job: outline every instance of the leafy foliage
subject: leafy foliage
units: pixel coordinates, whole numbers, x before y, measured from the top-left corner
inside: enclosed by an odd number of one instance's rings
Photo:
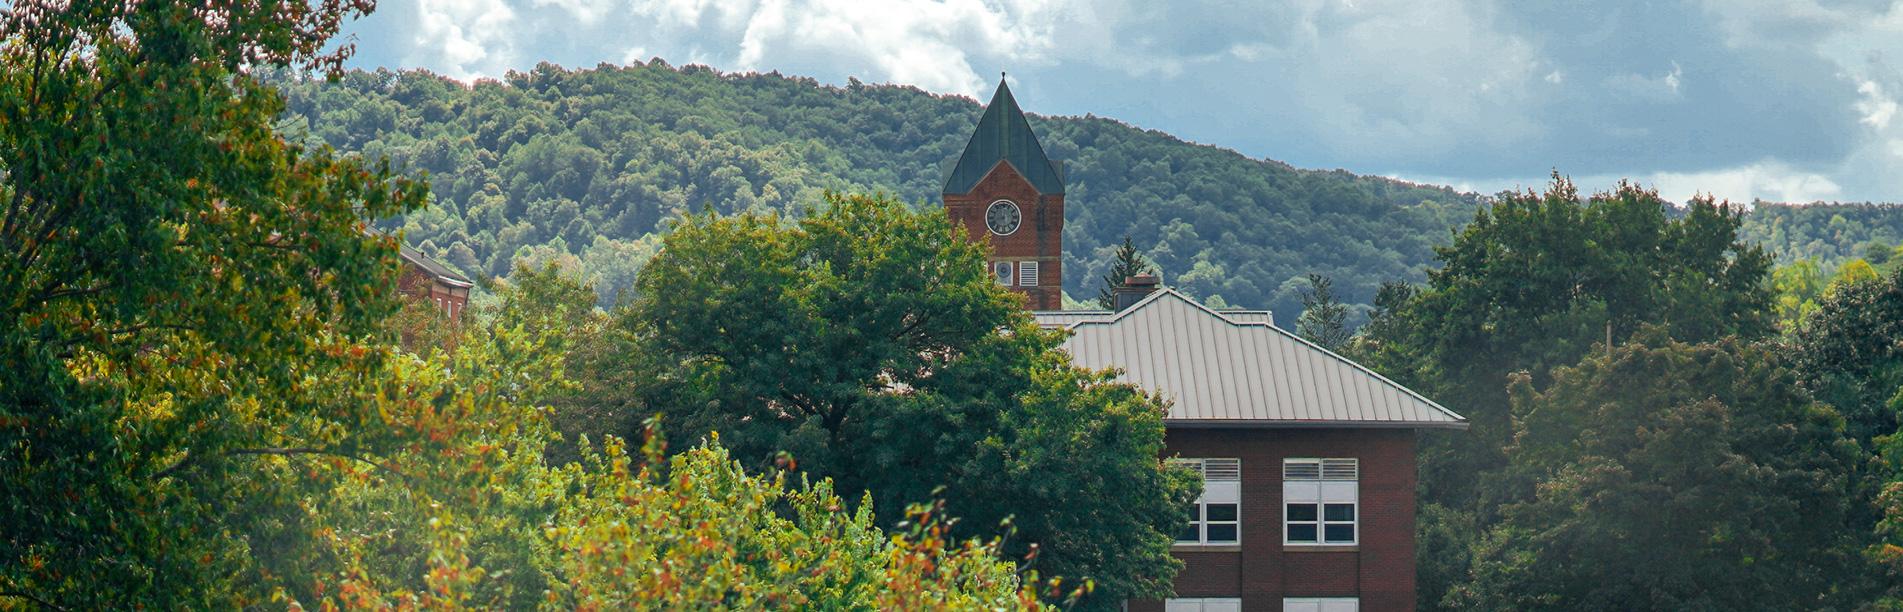
[[[338,1],[195,4],[84,2],[14,3],[0,10],[0,315],[0,502],[0,592],[75,608],[235,607],[258,602],[258,591],[242,587],[251,555],[278,536],[307,483],[289,477],[308,461],[355,461],[399,441],[407,428],[364,406],[332,402],[328,390],[312,383],[377,371],[381,355],[354,342],[378,331],[394,278],[395,244],[363,234],[363,219],[411,211],[423,203],[422,189],[375,166],[280,141],[270,128],[283,105],[250,71],[276,66],[331,67],[342,56],[321,51],[338,22],[365,7]]]
[[[1872,251],[1890,251],[1903,244],[1903,207],[1895,204],[1847,203],[1819,203],[1800,205],[1754,202],[1751,213],[1746,216],[1739,234],[1747,241],[1761,245],[1780,262],[1790,263],[1808,259],[1817,261],[1818,265],[1833,268],[1850,259],[1860,257],[1869,259]]]
[[[1426,609],[1448,604],[1447,593],[1472,581],[1473,568],[1461,567],[1479,538],[1504,519],[1500,511],[1521,496],[1505,480],[1516,419],[1507,390],[1511,377],[1522,372],[1536,388],[1552,384],[1554,369],[1573,365],[1594,350],[1652,325],[1674,341],[1698,343],[1734,336],[1748,340],[1769,336],[1768,255],[1737,238],[1740,214],[1710,201],[1695,201],[1681,214],[1673,214],[1656,193],[1628,186],[1582,199],[1568,180],[1556,177],[1545,193],[1506,194],[1482,210],[1438,255],[1444,266],[1430,272],[1426,287],[1389,284],[1380,289],[1370,323],[1348,348],[1350,356],[1466,415],[1474,426],[1464,435],[1427,438],[1422,449],[1423,505],[1434,510],[1421,515],[1423,538],[1419,603]]]
[[[788,216],[821,202],[824,191],[887,192],[907,202],[938,203],[943,182],[982,111],[977,101],[894,86],[825,87],[810,79],[754,74],[723,74],[698,66],[676,68],[656,62],[571,70],[549,65],[467,85],[425,72],[351,72],[335,83],[292,79],[282,82],[292,107],[284,125],[342,149],[388,157],[411,174],[431,176],[436,206],[404,218],[400,227],[427,252],[478,276],[503,275],[527,251],[548,248],[580,259],[579,276],[597,287],[604,307],[633,282],[633,270],[652,253],[653,237],[667,222],[706,208],[723,213],[777,211]],[[1420,279],[1420,267],[1477,200],[1450,190],[1340,172],[1304,171],[1095,117],[1031,118],[1044,147],[1067,170],[1066,292],[1091,296],[1124,236],[1147,246],[1141,253],[1181,289],[1237,305],[1295,312],[1303,273],[1317,270],[1334,278],[1343,301],[1365,301],[1382,279]]]
[[[1903,270],[1884,279],[1846,282],[1833,288],[1795,334],[1793,342],[1801,372],[1805,374],[1807,384],[1818,396],[1844,412],[1854,436],[1865,442],[1876,436],[1896,432],[1901,421],[1889,401],[1903,386]]]
[[[355,2],[171,3],[82,2],[13,4],[0,10],[0,361],[0,604],[94,609],[302,607],[303,601],[328,608],[805,606],[832,609],[1032,608],[1039,602],[994,541],[950,540],[943,509],[918,507],[906,529],[890,537],[872,525],[873,505],[848,514],[825,480],[789,486],[786,475],[749,476],[713,442],[667,460],[656,436],[635,462],[616,440],[553,468],[541,452],[554,437],[536,399],[570,393],[565,311],[545,306],[574,300],[563,286],[523,276],[542,293],[505,290],[503,307],[453,342],[435,342],[455,329],[414,308],[395,314],[395,240],[365,232],[366,220],[415,210],[426,197],[421,187],[370,164],[281,141],[271,127],[283,106],[253,72],[286,66],[333,67],[341,55],[320,53],[339,21],[369,8]],[[393,348],[406,335],[417,346],[454,346],[422,358]]]
[[[1674,342],[1657,327],[1645,329],[1629,343],[1554,372],[1551,385],[1537,391],[1524,373],[1514,380],[1515,438],[1507,450],[1509,497],[1502,518],[1476,547],[1472,582],[1457,591],[1453,602],[1462,607],[1490,609],[1809,609],[1827,605],[1823,597],[1856,572],[1852,476],[1864,453],[1842,434],[1842,419],[1826,406],[1813,402],[1769,348],[1730,340],[1696,345]]]
[[[688,440],[716,430],[743,460],[763,465],[793,461],[809,475],[832,477],[850,495],[865,490],[881,509],[942,495],[963,520],[952,534],[994,536],[1007,521],[1018,531],[1007,552],[1036,557],[1036,568],[1048,575],[1095,582],[1094,603],[1109,606],[1127,597],[1165,595],[1178,563],[1167,552],[1193,493],[1193,477],[1161,463],[1164,409],[1159,400],[1098,372],[1075,369],[1057,348],[1059,336],[1038,329],[1013,296],[986,275],[984,246],[965,239],[940,209],[915,212],[887,197],[832,196],[824,209],[792,223],[773,214],[695,215],[678,224],[640,275],[634,301],[617,317],[633,359],[621,366],[638,398],[663,413]]]

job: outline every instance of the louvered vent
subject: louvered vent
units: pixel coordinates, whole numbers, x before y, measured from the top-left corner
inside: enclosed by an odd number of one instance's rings
[[[1314,460],[1285,460],[1284,469],[1284,481],[1313,481],[1321,479],[1322,471],[1321,462]]]
[[[1353,481],[1358,479],[1358,460],[1351,458],[1344,459],[1323,459],[1320,466],[1322,480],[1345,481]]]
[[[1240,480],[1240,472],[1239,459],[1230,458],[1228,459],[1203,459],[1202,464],[1204,477],[1206,481],[1236,482]]]
[[[1018,263],[1019,275],[1019,286],[1037,286],[1039,282],[1040,263],[1036,261],[1026,261]]]

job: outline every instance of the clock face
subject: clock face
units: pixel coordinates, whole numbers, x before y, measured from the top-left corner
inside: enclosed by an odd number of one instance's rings
[[[1000,236],[1009,235],[1017,231],[1021,224],[1021,212],[1016,204],[1008,200],[999,200],[994,202],[988,207],[985,217],[987,226],[992,233]]]

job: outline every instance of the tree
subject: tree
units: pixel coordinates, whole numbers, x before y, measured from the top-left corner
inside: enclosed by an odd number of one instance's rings
[[[14,3],[0,10],[0,333],[0,536],[0,602],[21,599],[72,608],[243,607],[267,600],[250,557],[296,524],[298,501],[311,484],[297,476],[310,463],[367,461],[397,440],[399,428],[364,406],[328,403],[328,391],[308,384],[373,372],[384,353],[357,342],[378,332],[397,272],[395,241],[364,234],[365,221],[421,207],[423,189],[373,164],[287,143],[272,132],[283,104],[255,74],[282,66],[335,71],[350,47],[324,51],[339,22],[367,10],[367,2],[268,1],[251,3],[94,2]]]
[[[1835,285],[1793,337],[1798,368],[1812,392],[1844,413],[1853,436],[1862,441],[1897,431],[1900,422],[1897,411],[1887,404],[1903,385],[1903,269],[1883,279]]]
[[[1023,574],[1000,555],[1000,540],[955,540],[946,533],[953,520],[942,505],[908,507],[906,527],[889,533],[876,527],[869,502],[849,512],[829,481],[800,479],[781,469],[747,472],[713,438],[670,458],[653,421],[641,428],[639,449],[628,449],[620,438],[580,439],[573,462],[544,460],[559,438],[538,398],[562,396],[576,387],[565,368],[573,362],[570,329],[558,323],[562,302],[592,305],[587,290],[544,270],[522,270],[523,283],[499,287],[501,305],[481,313],[489,320],[467,327],[455,353],[393,354],[372,386],[325,380],[327,390],[427,428],[406,447],[384,453],[375,465],[353,462],[311,465],[303,469],[331,476],[304,498],[294,536],[258,541],[259,574],[275,600],[331,607],[629,608],[1028,609],[1037,606],[1035,574]]]
[[[634,300],[617,318],[630,360],[619,369],[638,378],[633,387],[642,403],[664,413],[680,440],[691,441],[716,430],[740,459],[759,465],[793,462],[808,475],[833,478],[849,497],[867,491],[888,526],[901,518],[891,510],[940,496],[963,521],[951,531],[959,537],[996,535],[1007,518],[1018,533],[1005,549],[1014,556],[1035,553],[1035,568],[1045,575],[1096,582],[1095,605],[1112,605],[1127,597],[1166,595],[1178,562],[1167,552],[1194,492],[1193,477],[1161,463],[1164,408],[1160,400],[1098,372],[1077,370],[1057,348],[1060,337],[1037,328],[1013,295],[988,278],[983,246],[965,239],[940,210],[913,211],[887,197],[831,196],[825,208],[791,223],[773,215],[693,216],[678,224],[638,279]]]
[[[1775,268],[1772,272],[1771,282],[1775,295],[1775,310],[1779,328],[1787,333],[1795,331],[1817,308],[1817,300],[1821,298],[1830,285],[1826,272],[1815,260],[1805,259]]]
[[[1509,374],[1526,370],[1542,385],[1553,368],[1574,363],[1594,346],[1633,334],[1641,325],[1664,325],[1673,339],[1697,342],[1733,335],[1758,339],[1771,333],[1770,294],[1764,281],[1770,262],[1761,249],[1738,240],[1739,212],[1707,199],[1694,200],[1681,217],[1670,217],[1657,193],[1623,183],[1617,190],[1582,199],[1572,184],[1556,174],[1545,193],[1505,193],[1436,253],[1444,266],[1430,272],[1428,285],[1378,314],[1364,343],[1382,350],[1359,352],[1369,366],[1460,411],[1473,422],[1470,434],[1442,439],[1458,448],[1437,447],[1431,439],[1423,475],[1429,501],[1472,500],[1477,473],[1500,465],[1511,430],[1505,390]]]
[[[1114,294],[1116,289],[1123,287],[1129,278],[1137,275],[1152,273],[1154,269],[1134,246],[1127,234],[1117,249],[1109,271],[1103,277],[1103,285],[1098,292],[1097,305],[1104,310],[1115,310],[1116,306]]]
[[[1332,280],[1319,274],[1310,273],[1306,278],[1309,286],[1302,291],[1303,313],[1297,318],[1297,332],[1303,337],[1328,350],[1339,351],[1348,341],[1353,334],[1346,328],[1347,306],[1335,299],[1332,290]]]
[[[1481,533],[1497,523],[1513,492],[1502,481],[1514,428],[1507,386],[1511,376],[1524,371],[1536,386],[1550,385],[1553,369],[1570,365],[1645,326],[1660,326],[1674,341],[1707,342],[1734,335],[1749,341],[1771,334],[1771,294],[1764,280],[1770,261],[1762,250],[1739,239],[1740,212],[1707,199],[1696,199],[1678,216],[1654,192],[1627,185],[1583,199],[1571,183],[1556,174],[1545,193],[1505,193],[1481,211],[1436,255],[1442,264],[1422,287],[1383,286],[1367,330],[1346,351],[1362,363],[1468,416],[1473,428],[1462,435],[1429,437],[1422,444],[1422,503],[1440,510],[1420,515],[1424,533]],[[1421,607],[1440,607],[1456,584],[1437,581],[1472,576],[1472,568],[1458,566],[1464,554],[1421,555]]]
[[[1524,373],[1514,378],[1515,439],[1508,449],[1510,498],[1500,520],[1476,546],[1473,583],[1455,591],[1453,605],[1486,609],[1805,609],[1842,605],[1858,576],[1852,486],[1864,453],[1843,434],[1841,417],[1806,394],[1794,375],[1768,347],[1731,340],[1690,345],[1668,339],[1661,328],[1649,327],[1608,354],[1595,353],[1574,367],[1560,368],[1542,390]]]

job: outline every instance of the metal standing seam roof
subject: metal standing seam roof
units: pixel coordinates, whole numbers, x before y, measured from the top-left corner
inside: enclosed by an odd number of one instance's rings
[[[1049,160],[1006,84],[1002,81],[988,104],[972,136],[944,185],[943,194],[967,194],[1001,162],[1007,162],[1042,194],[1057,195],[1065,193],[1064,180],[1057,166]]]
[[[407,243],[399,242],[400,249],[399,254],[402,259],[425,270],[432,276],[454,287],[463,288],[472,287],[474,283],[435,260],[410,247]]]
[[[1161,289],[1121,312],[1087,311],[1076,313],[1062,311],[1033,313],[1041,325],[1068,329],[1072,336],[1062,345],[1076,365],[1098,369],[1118,368],[1118,379],[1158,393],[1173,402],[1165,422],[1177,426],[1467,428],[1467,421],[1456,413],[1360,365],[1270,324],[1262,311],[1244,311],[1232,316],[1206,307],[1171,289]]]

